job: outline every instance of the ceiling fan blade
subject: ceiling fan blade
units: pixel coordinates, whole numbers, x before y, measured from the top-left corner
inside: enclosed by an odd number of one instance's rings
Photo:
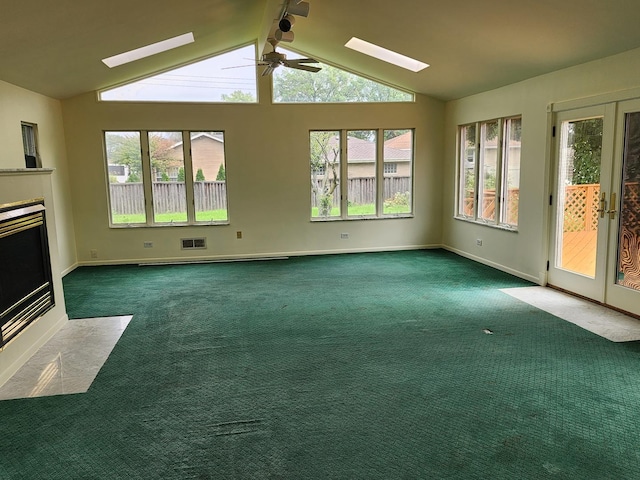
[[[316,67],[302,64],[298,63],[293,63],[288,61],[283,64],[287,67],[294,69],[302,70],[310,72],[315,73],[319,72],[321,69],[320,67]]]
[[[288,62],[301,63],[319,63],[319,61],[315,59],[311,58],[302,58],[300,59],[295,59],[287,60]]]
[[[261,74],[261,76],[267,76],[272,74],[275,69],[274,65],[268,64]]]

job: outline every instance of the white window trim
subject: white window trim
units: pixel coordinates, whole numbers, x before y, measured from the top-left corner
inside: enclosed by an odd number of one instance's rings
[[[502,220],[505,214],[503,184],[507,174],[504,151],[508,146],[505,142],[505,129],[508,121],[515,119],[521,119],[522,115],[513,115],[511,116],[459,125],[456,137],[457,144],[456,153],[456,197],[454,219],[474,223],[508,231],[517,232],[519,226],[507,223]],[[483,125],[498,121],[498,135],[497,146],[499,146],[496,157],[496,178],[495,182],[496,202],[494,219],[484,219],[479,215],[481,188],[481,179],[482,175],[481,166],[482,135]],[[469,161],[466,148],[463,152],[463,142],[462,135],[463,129],[475,125],[475,148],[474,171],[475,175],[474,182],[474,207],[473,215],[465,215],[462,211],[464,189],[462,185],[464,178],[464,170],[461,163]]]
[[[340,133],[340,181],[339,185],[340,191],[340,216],[326,217],[310,217],[311,222],[351,221],[356,220],[375,220],[399,218],[413,218],[415,209],[414,198],[415,128],[380,128],[358,129],[314,130],[310,130],[309,135],[315,131],[334,131]],[[348,182],[342,179],[348,179],[348,134],[353,131],[376,131],[376,163],[375,167],[376,177],[376,213],[371,215],[348,215]],[[409,213],[384,213],[384,134],[385,130],[407,130],[412,132],[412,150],[410,172],[411,200]]]
[[[142,170],[142,177],[146,223],[113,223],[111,212],[111,196],[109,192],[109,176],[106,149],[104,153],[104,163],[106,171],[106,177],[109,227],[114,229],[127,228],[172,227],[212,225],[230,225],[228,199],[228,189],[227,193],[227,219],[218,221],[196,221],[194,190],[194,179],[192,162],[191,141],[191,130],[172,130],[172,132],[178,132],[182,133],[185,179],[187,222],[155,222],[154,217],[152,187],[152,173],[148,135],[151,130],[130,130],[140,134],[140,139]],[[113,131],[122,132],[127,130],[110,130],[102,132],[104,141],[106,134]],[[226,164],[226,152],[225,154],[225,166]],[[225,131],[217,130],[223,133]]]

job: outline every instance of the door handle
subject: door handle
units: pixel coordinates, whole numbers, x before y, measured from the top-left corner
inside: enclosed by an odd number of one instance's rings
[[[600,195],[599,205],[600,205],[597,211],[600,215],[600,218],[604,218],[605,213],[606,209],[606,194],[607,193],[603,192]]]
[[[615,214],[617,213],[616,206],[616,194],[617,193],[613,192],[611,194],[611,198],[610,205],[612,208],[605,213],[609,213],[609,218],[611,219],[615,219]]]

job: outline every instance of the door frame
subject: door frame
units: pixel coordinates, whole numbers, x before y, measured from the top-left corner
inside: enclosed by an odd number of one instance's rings
[[[547,106],[547,124],[548,130],[547,143],[546,176],[547,180],[545,196],[547,206],[543,234],[544,256],[546,265],[541,266],[543,285],[552,284],[549,280],[549,270],[551,261],[553,225],[555,221],[554,208],[547,199],[556,194],[557,170],[557,144],[560,136],[552,137],[552,130],[556,123],[557,116],[562,112],[599,107],[613,109],[609,111],[609,119],[613,124],[613,132],[610,137],[613,143],[612,164],[607,192],[616,192],[616,203],[615,208],[619,213],[620,205],[620,194],[625,131],[624,121],[626,113],[640,110],[640,87],[597,95],[578,99],[552,103]],[[618,224],[618,214],[615,220],[609,220],[607,239],[605,277],[602,294],[595,296],[603,299],[587,297],[614,308],[640,317],[640,292],[616,284],[615,279],[617,274]],[[607,195],[607,209],[610,209],[610,195]],[[568,287],[567,292],[581,294]]]

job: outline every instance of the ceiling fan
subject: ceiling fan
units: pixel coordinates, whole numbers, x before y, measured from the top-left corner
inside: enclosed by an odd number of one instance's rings
[[[262,55],[262,57],[258,64],[259,65],[266,66],[261,75],[266,76],[271,75],[275,69],[281,66],[294,69],[315,73],[321,70],[321,67],[312,66],[306,64],[313,63],[319,63],[318,61],[312,58],[305,58],[288,60],[285,54],[277,52],[276,49],[277,41],[270,41],[273,47],[273,51]]]

